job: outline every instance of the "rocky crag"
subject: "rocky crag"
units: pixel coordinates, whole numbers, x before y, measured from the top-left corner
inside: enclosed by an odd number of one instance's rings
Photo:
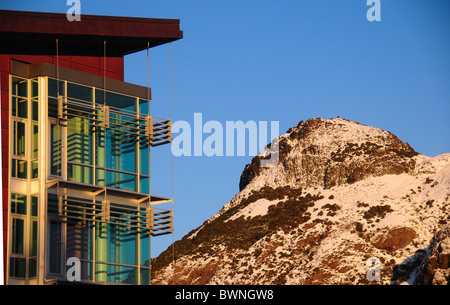
[[[434,158],[423,156],[389,132],[340,118],[330,119],[314,118],[300,123],[279,138],[279,161],[276,166],[264,168],[259,165],[268,152],[256,156],[245,168],[240,179],[240,192],[215,215],[174,244],[176,262],[173,266],[172,246],[152,262],[152,284],[429,284],[447,284],[449,277],[448,263],[450,250],[449,238],[450,154],[441,155]],[[381,266],[381,281],[370,281],[367,276],[368,260],[373,257],[379,259]]]

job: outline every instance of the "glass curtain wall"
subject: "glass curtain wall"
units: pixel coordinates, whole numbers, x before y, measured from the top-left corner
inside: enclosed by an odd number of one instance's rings
[[[101,89],[79,85],[64,81],[58,81],[49,78],[48,83],[49,117],[58,118],[58,94],[65,99],[64,110],[67,115],[67,180],[87,184],[94,184],[98,186],[143,193],[149,193],[149,140],[145,133],[145,117],[148,113],[149,101],[137,98],[106,91]],[[62,140],[60,126],[55,124],[50,127],[51,145],[51,161],[52,175],[62,175],[58,170],[61,166],[60,146]],[[101,106],[107,106],[108,110],[106,110]]]
[[[10,220],[9,225],[9,279],[29,282],[37,277],[38,221],[38,195],[32,193],[31,183],[37,180],[39,174],[38,169],[39,148],[38,137],[39,132],[38,127],[39,85],[37,79],[26,79],[10,76],[10,107],[11,111],[10,130],[11,182],[10,189],[14,186],[14,190],[10,192],[9,203]]]
[[[9,278],[28,281],[37,278],[38,254],[39,245],[46,246],[45,264],[48,275],[59,278],[64,277],[68,267],[64,263],[70,256],[81,259],[81,280],[122,284],[149,284],[150,258],[150,230],[148,221],[150,209],[144,205],[110,201],[106,191],[100,196],[86,197],[86,192],[66,194],[54,186],[50,186],[43,198],[31,190],[39,183],[39,160],[45,159],[48,164],[49,181],[55,177],[82,185],[92,192],[88,185],[138,193],[143,198],[143,194],[149,194],[150,172],[150,143],[148,129],[149,101],[96,88],[44,77],[36,79],[27,79],[11,76],[10,105],[10,142],[11,180],[13,185],[27,186],[10,192]],[[40,119],[48,123],[48,156],[39,156]],[[47,216],[39,214],[39,198],[47,199]],[[46,220],[44,240],[39,240],[39,218]],[[48,106],[48,117],[39,118],[44,106]],[[45,84],[44,90],[40,90],[39,84]],[[39,105],[44,99],[48,105]],[[48,96],[39,96],[46,91]]]
[[[145,118],[149,113],[149,101],[106,91],[96,88],[48,78],[48,103],[50,150],[50,173],[54,176],[63,176],[66,167],[67,181],[115,189],[149,194],[149,139],[145,132]],[[64,260],[70,257],[80,258],[82,280],[123,284],[149,284],[150,232],[147,226],[148,210],[139,206],[129,206],[108,201],[108,194],[88,199],[84,196],[68,196],[50,189],[48,193],[49,237],[48,244],[50,256],[48,270],[50,274],[64,276]],[[60,152],[63,145],[67,145],[66,156]],[[61,246],[61,240],[66,240],[65,248]],[[67,221],[61,223],[60,216]]]
[[[48,211],[50,220],[49,231],[49,272],[54,275],[63,275],[63,263],[67,258],[75,257],[81,260],[81,279],[86,281],[105,282],[120,284],[149,284],[150,255],[149,246],[150,231],[146,225],[146,220],[149,216],[146,208],[135,207],[114,203],[109,204],[102,200],[92,200],[84,198],[62,195],[58,196],[55,191],[48,194]],[[61,240],[66,240],[65,256],[62,252]],[[64,223],[57,220],[61,210],[64,219],[68,220]],[[105,213],[105,204],[109,205],[109,211]]]

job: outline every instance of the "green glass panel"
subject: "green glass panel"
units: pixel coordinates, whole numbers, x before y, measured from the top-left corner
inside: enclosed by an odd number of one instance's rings
[[[33,79],[32,81],[31,79],[31,95],[32,99],[34,97],[38,97],[39,93],[39,84],[37,79]]]
[[[39,115],[39,108],[39,104],[37,100],[32,100],[32,120],[37,121],[38,121]]]
[[[104,105],[105,96],[106,92],[101,89],[97,89],[96,87],[95,92],[95,103],[98,104]]]
[[[38,197],[36,196],[31,196],[31,216],[36,217],[38,216]]]
[[[28,80],[24,79],[14,78],[12,78],[12,95],[14,95],[22,97],[28,97]]]
[[[38,224],[36,220],[32,220],[31,223],[31,229],[30,248],[30,256],[36,256],[37,254],[37,246]]]
[[[16,178],[25,179],[27,178],[27,161],[12,159],[12,177]]]
[[[96,152],[96,158],[95,162],[96,166],[101,167],[105,167],[105,128],[98,128],[96,134],[95,142],[96,144],[96,148],[95,146]],[[106,181],[105,170],[101,169],[97,169],[96,172],[96,179],[95,184],[101,186],[105,186]]]
[[[39,156],[39,149],[38,151],[39,143],[39,130],[38,125],[33,124],[32,129],[32,158],[38,158]]]
[[[106,180],[106,171],[103,169],[98,169],[97,167],[96,172],[96,180],[95,184],[99,186],[105,186]]]
[[[92,169],[91,167],[80,165],[67,163],[67,172],[68,180],[70,181],[88,184],[92,184]]]
[[[53,98],[49,97],[48,100],[48,115],[49,117],[58,118],[58,102],[57,98]]]
[[[12,247],[11,252],[15,254],[24,254],[24,219],[12,218]]]
[[[25,278],[26,274],[26,259],[22,258],[11,258],[10,261],[10,276],[12,277],[21,278]]]
[[[26,134],[25,129],[26,131],[26,127],[25,123],[21,122],[14,121],[13,140],[13,154],[16,155],[21,156],[25,156],[25,152]]]
[[[100,89],[96,89],[95,93],[96,103],[99,104],[104,104],[108,106],[120,109],[124,109],[135,112],[136,110],[137,99],[134,97],[132,97],[111,92],[106,92]],[[106,102],[104,101],[106,97]]]
[[[31,259],[29,259],[29,277],[32,278],[36,277],[37,275],[37,259],[33,258]]]
[[[58,199],[57,195],[49,193],[47,197],[47,209],[48,213],[53,215],[58,214]]]
[[[38,161],[31,161],[31,179],[35,179],[38,178],[39,171],[38,170]]]
[[[62,146],[61,137],[61,128],[57,125],[52,124],[51,126],[50,135],[51,144],[50,155],[50,165],[51,169],[50,171],[52,175],[56,175],[60,176],[61,174],[61,144]]]
[[[65,91],[64,89],[65,85],[64,81],[58,81],[54,79],[50,79],[49,77],[48,82],[48,96],[57,98],[58,97],[58,93],[63,96],[65,95]],[[58,82],[59,84],[59,92],[58,91]]]
[[[12,97],[12,116],[24,118],[27,118],[27,100],[25,99],[14,97]]]
[[[107,258],[107,224],[101,222],[96,225],[95,237],[96,236],[95,242],[95,246],[96,252],[95,250],[96,261],[101,262],[106,262]],[[96,281],[105,282],[107,281],[107,269],[105,264],[97,263],[95,267],[95,275]]]
[[[93,88],[74,84],[68,82],[67,85],[67,96],[70,100],[71,98],[84,101],[88,101],[92,102],[93,98]]]
[[[73,162],[85,164],[91,164],[91,138],[90,125],[86,123],[88,123],[87,119],[77,118],[73,118],[68,121],[67,128],[67,159],[69,162]]]
[[[11,194],[11,213],[16,214],[22,215],[26,215],[27,213],[27,196],[25,195]]]
[[[38,178],[39,171],[38,170],[38,161],[31,161],[31,179],[35,179]]]
[[[61,271],[61,244],[62,246],[61,239],[61,224],[56,221],[50,221],[49,234],[49,247],[48,251],[49,255],[49,269],[50,273],[59,274]]]

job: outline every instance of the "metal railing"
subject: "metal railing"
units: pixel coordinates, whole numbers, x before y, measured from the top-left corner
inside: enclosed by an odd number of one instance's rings
[[[127,134],[147,138],[151,146],[157,146],[170,143],[172,139],[171,128],[172,124],[170,120],[148,115],[144,115],[140,113],[105,105],[97,104],[92,102],[80,100],[73,98],[68,98],[64,96],[58,96],[58,117],[63,123],[72,118],[80,118],[87,121],[82,123],[101,129],[106,128],[115,131],[120,134]]]

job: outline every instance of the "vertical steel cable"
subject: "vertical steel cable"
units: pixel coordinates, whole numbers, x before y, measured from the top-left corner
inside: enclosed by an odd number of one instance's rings
[[[59,112],[59,108],[58,110],[58,117],[57,121],[58,125],[58,135],[59,139],[58,144],[58,153],[60,154],[60,158],[58,166],[57,175],[62,177],[62,156],[63,158],[62,149],[62,129],[60,123]],[[60,85],[59,74],[59,40],[60,39],[56,38],[56,63],[57,91],[57,95],[58,107],[63,106],[63,104],[59,102],[60,98],[60,93],[59,89]],[[60,187],[59,182],[60,180],[58,176],[57,182],[57,189],[58,203],[59,201],[60,191]]]
[[[104,60],[104,64],[103,68],[104,70],[103,85],[104,101],[104,105],[106,108],[106,74],[106,47],[107,43],[105,39],[103,42],[104,47],[103,54]],[[103,116],[105,120],[104,135],[104,154],[103,158],[106,169],[106,133],[107,135],[106,129],[107,123],[106,125],[106,120],[109,120],[109,116],[107,117],[106,118],[104,113],[102,113],[102,117]],[[105,202],[107,199],[107,180],[106,178],[107,174],[105,169],[104,185],[105,183],[104,194]]]
[[[175,263],[174,230],[174,202],[173,171],[173,155],[171,150],[170,149],[171,161],[171,192],[172,202],[171,200],[172,206],[172,228],[171,232],[172,238],[172,246],[173,266],[173,285],[175,285]],[[173,116],[172,101],[172,61],[171,42],[169,42],[169,92],[170,114],[170,119],[172,125]],[[171,138],[170,145],[172,144],[172,140]]]
[[[150,69],[149,54],[150,44],[148,40],[147,45],[147,92],[148,112],[149,117],[150,115]],[[151,144],[151,138],[149,137],[148,141],[148,145],[149,171],[149,208],[150,206],[149,212],[151,209],[151,147],[150,142]],[[151,228],[149,228],[149,285],[151,285],[151,281],[152,277],[151,273],[152,269],[151,242]],[[147,217],[151,217],[148,214]]]

